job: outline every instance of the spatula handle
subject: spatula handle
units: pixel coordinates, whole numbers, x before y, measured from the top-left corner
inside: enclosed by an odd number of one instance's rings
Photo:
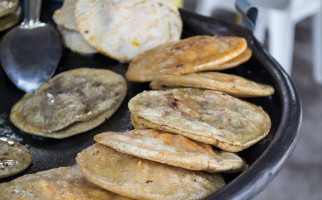
[[[41,4],[41,0],[25,0],[24,3],[24,23],[26,26],[30,26],[29,28],[38,24],[39,24],[39,20]]]
[[[255,28],[257,18],[258,14],[258,10],[254,3],[250,2],[252,1],[244,0],[236,0],[235,2],[235,6],[238,12],[239,11],[242,15],[242,21],[241,25],[253,32]]]

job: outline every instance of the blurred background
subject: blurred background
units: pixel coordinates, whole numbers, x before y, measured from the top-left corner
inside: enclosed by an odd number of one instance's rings
[[[300,138],[294,153],[271,184],[259,195],[254,200],[322,200],[322,156],[320,155],[322,151],[322,108],[321,104],[322,100],[322,12],[322,0],[253,0],[253,3],[259,8],[259,12],[254,34],[256,37],[281,65],[290,76],[301,97],[303,109],[303,119],[300,134]],[[188,10],[204,15],[209,16],[232,23],[240,23],[241,19],[234,6],[235,0],[174,0],[180,6]],[[15,13],[18,14],[9,16],[8,21],[18,22],[19,17],[17,17],[19,13]],[[2,23],[7,22],[2,19]],[[0,27],[3,26],[0,22]]]
[[[303,111],[303,119],[300,132],[300,138],[294,153],[271,184],[259,195],[254,199],[259,200],[270,200],[274,199],[281,200],[305,200],[318,200],[322,199],[322,158],[321,154],[322,150],[322,84],[322,64],[321,66],[322,49],[322,13],[321,0],[272,0],[268,1],[260,0],[251,1],[258,6],[259,12],[254,34],[256,37],[290,75],[293,82],[298,91],[302,101]],[[234,6],[235,0],[184,0],[183,8],[232,23],[238,23],[240,18]]]

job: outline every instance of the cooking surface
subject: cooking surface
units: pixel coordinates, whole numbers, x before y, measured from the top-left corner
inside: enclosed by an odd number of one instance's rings
[[[293,91],[292,84],[285,79],[285,76],[277,66],[270,67],[275,64],[258,43],[254,39],[250,32],[242,28],[235,25],[226,24],[212,19],[201,17],[186,11],[181,11],[184,24],[183,38],[189,36],[201,34],[215,35],[234,35],[241,36],[246,38],[249,46],[254,52],[252,57],[249,61],[234,69],[222,71],[229,73],[236,74],[257,82],[269,84],[276,88],[276,92],[273,96],[257,98],[249,98],[245,100],[261,106],[269,115],[272,121],[272,127],[268,136],[258,143],[251,147],[239,153],[252,168],[252,165],[274,141],[274,137],[277,132],[285,122],[281,122],[282,117],[287,117],[283,111],[289,106],[284,104],[285,98],[289,98],[286,103],[290,103],[290,106],[295,106],[293,116],[295,120],[293,125],[291,124],[288,130],[296,130],[299,124],[300,107],[299,102],[295,101],[298,97],[295,91]],[[9,120],[9,116],[11,108],[24,94],[11,83],[1,68],[0,73],[0,91],[3,95],[0,99],[0,136],[6,136],[16,140],[25,145],[30,149],[33,156],[33,164],[25,171],[13,177],[2,180],[0,182],[5,182],[23,174],[36,172],[49,169],[56,167],[74,165],[76,154],[93,143],[93,135],[106,131],[125,131],[133,128],[131,124],[129,111],[127,107],[128,101],[134,96],[144,90],[149,90],[148,84],[128,82],[128,93],[122,105],[113,116],[98,127],[88,132],[84,133],[65,139],[60,140],[35,137],[22,132],[13,125]],[[81,67],[100,68],[108,69],[118,73],[124,75],[127,69],[128,64],[123,64],[102,55],[98,54],[91,56],[82,56],[65,49],[63,55],[60,61],[56,74],[68,70]],[[286,142],[289,146],[281,152],[276,154],[282,158],[275,160],[272,157],[272,165],[283,162],[290,154],[295,145],[297,136],[296,133],[290,133],[289,138],[293,140]],[[47,22],[51,21],[51,17],[54,10],[60,7],[59,3],[47,4],[43,5],[43,10],[51,10],[44,15],[42,20]],[[241,174],[225,174],[226,181],[229,182]],[[231,189],[236,186],[233,182],[240,181],[245,172],[231,183],[227,189]],[[276,168],[272,177],[266,177],[266,182],[270,182],[277,172]],[[261,167],[254,164],[254,172]],[[269,165],[266,169],[271,169],[274,167]],[[248,176],[251,181],[255,177]],[[252,181],[259,181],[261,177]],[[251,193],[257,193],[258,189]]]

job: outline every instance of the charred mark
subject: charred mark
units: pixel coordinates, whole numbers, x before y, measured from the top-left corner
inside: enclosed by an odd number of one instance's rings
[[[91,112],[91,106],[89,104],[85,104],[85,107],[84,112],[87,113]]]
[[[94,82],[93,85],[93,87],[98,87],[102,85],[102,83],[98,82]]]
[[[149,183],[153,183],[153,181],[151,180],[147,180],[146,183],[148,184]]]
[[[183,64],[180,64],[175,67],[178,68],[179,68],[183,66]]]
[[[78,95],[78,97],[82,98],[80,99],[85,99],[87,96],[81,88],[77,88],[76,91],[76,92]]]
[[[4,162],[5,163],[0,163],[0,169],[4,170],[5,169],[8,167],[12,166],[12,163]]]
[[[177,109],[178,107],[178,99],[177,99],[173,97],[168,97],[168,106],[174,109]]]
[[[92,154],[93,156],[98,154],[99,152],[100,151],[96,151],[96,152]]]
[[[163,84],[161,84],[161,88],[166,89],[168,88],[168,86]]]
[[[180,50],[182,48],[179,46],[175,46],[171,49],[174,51]]]
[[[177,108],[178,104],[177,105],[178,101],[177,99],[173,99],[173,101],[171,103],[173,107]]]
[[[14,144],[9,144],[10,147],[18,147],[18,144],[16,143],[12,143]]]

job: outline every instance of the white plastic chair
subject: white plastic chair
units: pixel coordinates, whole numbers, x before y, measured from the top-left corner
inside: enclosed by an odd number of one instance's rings
[[[274,58],[278,61],[288,74],[291,74],[294,43],[294,35],[296,22],[297,23],[306,17],[313,16],[312,32],[313,52],[313,77],[316,82],[322,83],[322,14],[322,4],[321,0],[272,0],[268,1],[262,0],[252,0],[259,8],[259,13],[254,34],[257,39],[263,42],[266,28],[267,28],[269,37],[269,51]],[[197,3],[196,12],[205,15],[210,16],[215,9],[219,9],[235,10],[234,5],[234,0],[198,0]]]

